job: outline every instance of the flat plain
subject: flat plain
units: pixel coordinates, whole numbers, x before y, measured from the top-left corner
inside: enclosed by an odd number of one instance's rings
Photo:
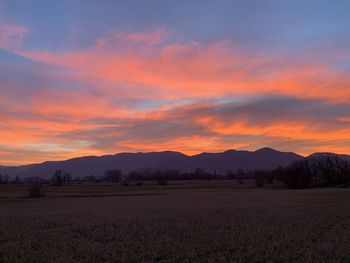
[[[350,188],[340,188],[290,190],[273,187],[255,188],[252,183],[240,185],[233,181],[189,181],[185,182],[171,182],[166,186],[159,186],[154,182],[147,182],[141,186],[123,186],[116,184],[76,184],[61,186],[47,186],[47,198],[26,198],[27,185],[0,185],[0,262],[245,262],[350,262]]]

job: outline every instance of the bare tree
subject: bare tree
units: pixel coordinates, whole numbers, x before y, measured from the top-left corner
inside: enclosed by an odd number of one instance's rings
[[[115,170],[107,170],[104,174],[104,180],[108,182],[114,183],[119,182],[120,179],[122,174],[120,170],[113,169]]]

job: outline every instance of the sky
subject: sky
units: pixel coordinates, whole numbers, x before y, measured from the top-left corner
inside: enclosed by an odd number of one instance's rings
[[[16,165],[72,158],[78,156],[112,154],[120,152],[138,152],[172,150],[192,155],[202,152],[217,152],[229,149],[255,150],[262,147],[271,147],[284,151],[293,151],[303,155],[323,151],[350,154],[350,1],[296,0],[292,1],[250,0],[221,0],[215,1],[195,0],[126,0],[107,1],[73,0],[50,1],[46,0],[0,0],[0,165]]]

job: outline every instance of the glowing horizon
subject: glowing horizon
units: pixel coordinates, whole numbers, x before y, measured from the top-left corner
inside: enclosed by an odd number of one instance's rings
[[[63,1],[52,3],[39,0],[32,2],[0,1],[0,165],[18,165],[90,155],[114,154],[120,152],[141,152],[171,150],[189,154],[230,150],[255,150],[266,146],[282,151],[289,151],[304,155],[319,151],[350,154],[350,18],[347,13],[350,7],[349,1],[319,1],[284,3],[277,1],[222,1],[218,2],[179,1],[175,3],[152,0],[146,4],[142,1],[108,1],[99,3],[92,1]]]

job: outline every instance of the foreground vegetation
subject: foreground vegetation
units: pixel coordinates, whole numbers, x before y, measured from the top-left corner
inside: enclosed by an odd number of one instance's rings
[[[76,184],[60,186],[47,186],[47,197],[38,199],[23,198],[24,185],[1,185],[0,190],[0,262],[350,262],[350,188],[325,188],[321,189],[293,190],[265,188],[256,188],[254,181],[240,184],[236,181],[176,181],[162,187],[155,182],[147,182],[141,187],[134,185],[127,187],[115,184]]]

